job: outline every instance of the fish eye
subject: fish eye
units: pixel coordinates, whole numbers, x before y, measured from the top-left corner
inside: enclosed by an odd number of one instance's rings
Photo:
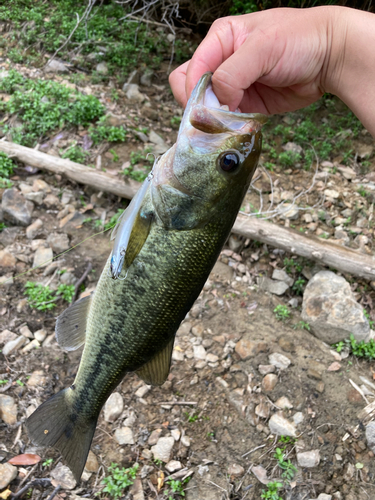
[[[219,159],[219,165],[222,170],[226,172],[232,172],[236,170],[240,163],[240,160],[237,154],[233,152],[227,152],[223,154],[222,154]]]

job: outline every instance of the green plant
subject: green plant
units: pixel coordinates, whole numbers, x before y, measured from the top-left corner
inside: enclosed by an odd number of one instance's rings
[[[308,331],[312,330],[311,329],[310,324],[301,320],[293,326],[293,329],[304,329]]]
[[[166,481],[166,485],[169,487],[165,489],[164,493],[168,496],[168,500],[174,500],[176,494],[180,496],[185,497],[185,495],[184,486],[189,482],[190,478],[191,477],[189,477],[185,479],[181,481],[182,480],[175,480],[171,479]]]
[[[12,159],[8,157],[7,153],[1,152],[0,153],[0,177],[4,179],[8,179],[13,173],[14,163]]]
[[[82,164],[85,164],[89,156],[89,153],[79,146],[74,145],[69,147],[66,151],[61,154],[62,159],[68,159],[74,162]]]
[[[362,357],[371,360],[375,359],[375,343],[374,339],[370,339],[370,341],[366,343],[367,342],[361,341],[359,342],[355,339],[353,334],[351,334],[349,339],[346,339],[337,343],[332,346],[334,348],[339,352],[341,352],[345,348],[349,350],[352,354],[358,357]]]
[[[51,458],[47,459],[42,463],[43,468],[44,467],[48,467],[53,463],[53,459]]]
[[[185,416],[186,416],[188,422],[193,423],[197,421],[199,417],[199,415],[197,414],[191,414],[190,416],[189,412],[185,412]]]
[[[358,189],[357,191],[361,196],[366,198],[368,193],[367,192],[365,188],[364,188],[362,184]]]
[[[275,313],[276,318],[280,321],[284,321],[288,319],[289,318],[291,314],[287,306],[285,305],[280,304],[278,305],[277,305],[273,312]]]
[[[374,323],[374,322],[371,318],[369,313],[368,313],[366,309],[363,309],[363,313],[364,315],[367,319],[369,323],[370,328],[373,329]]]
[[[183,117],[179,116],[176,115],[172,117],[170,121],[173,128],[178,128],[180,125],[182,118]]]
[[[109,494],[112,497],[116,499],[122,496],[125,489],[133,484],[139,467],[137,463],[133,465],[133,467],[127,469],[123,468],[120,469],[116,463],[113,463],[109,466],[108,471],[110,475],[102,480],[102,484],[106,485],[102,491]]]
[[[112,142],[123,142],[126,140],[127,132],[123,127],[108,126],[100,122],[95,126],[90,126],[88,132],[95,146],[96,145],[103,141]]]
[[[283,487],[283,483],[276,481],[272,482],[267,483],[267,490],[262,490],[261,498],[265,500],[283,500],[281,496],[279,496],[279,490]]]
[[[66,302],[71,303],[74,295],[75,290],[75,286],[74,285],[60,284],[58,287],[57,291],[57,295],[61,295]]]
[[[113,156],[113,157],[112,161],[115,162],[119,161],[119,157],[115,150],[114,149],[110,149],[109,151]]]
[[[306,282],[306,280],[301,277],[299,277],[295,282],[292,287],[293,291],[298,295],[302,295],[303,294],[304,286]]]
[[[302,160],[302,155],[293,151],[286,151],[279,154],[279,160],[280,164],[284,167],[289,167],[294,166],[294,165]]]
[[[8,383],[8,380],[6,379],[0,379],[0,385],[4,385]]]
[[[24,293],[27,297],[29,306],[41,311],[50,310],[57,306],[54,302],[54,295],[52,290],[47,286],[33,282],[28,281],[25,285],[25,289]]]
[[[281,448],[277,447],[275,451],[274,457],[277,461],[278,462],[278,466],[284,471],[281,475],[282,478],[289,482],[292,480],[294,476],[297,471],[297,469],[292,463],[289,459],[285,461],[285,451],[286,447]]]
[[[7,227],[4,222],[0,222],[0,232],[2,231]]]
[[[130,166],[124,169],[122,173],[137,181],[141,182],[145,180],[151,169],[152,164],[154,163],[154,159],[152,155],[147,154],[151,151],[146,148],[143,152],[131,152],[130,157]],[[146,162],[149,165],[145,165]],[[137,169],[134,168],[137,167]]]
[[[24,382],[23,382],[19,379],[17,379],[16,382],[20,387],[23,387],[25,385]]]

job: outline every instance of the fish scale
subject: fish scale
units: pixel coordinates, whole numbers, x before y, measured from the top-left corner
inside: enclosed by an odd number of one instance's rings
[[[168,376],[174,339],[177,329],[199,295],[229,234],[257,164],[261,146],[261,118],[257,115],[244,115],[211,108],[203,109],[205,96],[210,90],[210,75],[204,75],[195,89],[184,114],[177,142],[154,166],[153,174],[141,188],[138,195],[118,224],[113,251],[106,264],[93,295],[80,300],[59,316],[56,326],[57,340],[64,349],[73,350],[85,343],[78,371],[72,386],[58,393],[40,406],[27,420],[28,431],[33,441],[42,446],[55,446],[62,454],[78,481],[83,470],[101,408],[111,393],[129,372],[134,372],[148,384],[161,385]],[[192,122],[189,116],[199,104],[202,112],[194,114]]]

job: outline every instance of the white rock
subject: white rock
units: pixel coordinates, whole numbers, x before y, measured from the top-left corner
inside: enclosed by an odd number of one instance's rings
[[[281,281],[273,280],[267,277],[263,276],[257,279],[259,287],[263,290],[279,296],[284,294],[289,288],[289,285],[283,281]]]
[[[172,437],[177,441],[180,439],[181,433],[179,429],[172,429],[171,432]]]
[[[183,446],[190,447],[191,443],[191,441],[190,437],[189,437],[185,435],[184,434],[181,438],[181,443]]]
[[[325,188],[324,193],[327,198],[336,199],[340,196],[339,192],[335,190],[331,189],[326,189]]]
[[[310,468],[315,467],[320,464],[320,454],[319,449],[315,449],[317,450],[313,450],[304,452],[297,453],[297,461],[299,466],[302,467]]]
[[[172,354],[172,360],[177,361],[183,361],[185,356],[184,354],[185,353],[181,351],[176,349],[173,349]]]
[[[168,462],[165,467],[170,473],[172,473],[182,468],[182,465],[180,461],[172,460]]]
[[[40,246],[36,251],[34,255],[33,266],[33,268],[38,267],[44,267],[48,265],[53,258],[53,252],[51,248],[50,247],[46,247]]]
[[[170,437],[160,437],[156,445],[151,447],[151,450],[153,454],[154,459],[159,459],[166,463],[170,462],[171,454],[175,441],[171,435]]]
[[[23,346],[22,352],[25,353],[26,353],[32,350],[40,347],[40,343],[35,339],[34,339],[24,347]]]
[[[210,363],[216,363],[219,359],[220,358],[216,355],[212,353],[208,353],[206,357],[206,361]]]
[[[274,434],[288,436],[292,437],[296,437],[296,429],[295,424],[290,422],[286,418],[276,412],[270,419],[268,424],[271,432]]]
[[[275,403],[276,406],[282,409],[292,409],[293,407],[293,405],[287,397],[283,396],[279,398]]]
[[[8,356],[19,349],[20,348],[25,344],[27,339],[23,336],[19,336],[18,338],[12,341],[7,342],[1,352],[5,355],[3,356]]]
[[[43,329],[41,329],[34,332],[34,335],[35,339],[41,343],[44,341],[47,335],[47,332]]]
[[[65,64],[60,61],[56,59],[51,60],[53,61],[48,62],[48,63],[44,70],[47,73],[68,73],[69,71]]]
[[[317,500],[332,500],[332,495],[327,494],[323,493],[322,493],[318,496]]]
[[[32,339],[34,338],[34,336],[32,332],[30,330],[27,325],[25,325],[21,327],[20,330],[21,335],[22,335],[27,338]]]
[[[304,418],[304,416],[302,412],[296,412],[293,416],[293,420],[296,426],[303,422]]]
[[[139,398],[143,398],[149,391],[151,388],[151,386],[149,385],[143,385],[135,392],[135,396]]]
[[[111,394],[104,406],[104,417],[105,421],[110,422],[114,422],[121,414],[124,408],[124,404],[122,396],[117,392]]]
[[[284,204],[278,206],[280,213],[280,218],[283,219],[295,220],[298,219],[299,213],[299,211],[298,206],[294,205],[291,203],[284,203]]]
[[[120,445],[130,445],[135,443],[133,435],[132,429],[128,427],[123,427],[115,430],[115,438]]]
[[[0,490],[2,490],[6,488],[17,476],[18,471],[16,467],[8,463],[4,463],[6,464],[0,464]]]
[[[294,280],[283,270],[278,269],[274,269],[273,273],[272,274],[272,279],[285,282],[287,285],[291,286],[294,284]]]
[[[194,345],[193,348],[194,354],[194,358],[200,360],[206,360],[207,354],[205,348],[201,345]]]
[[[269,362],[277,368],[281,370],[284,370],[288,368],[291,363],[290,359],[282,354],[278,353],[273,353],[269,355]]]

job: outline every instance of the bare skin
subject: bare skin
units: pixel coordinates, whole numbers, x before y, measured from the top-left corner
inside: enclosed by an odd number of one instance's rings
[[[228,105],[232,111],[239,107],[242,112],[258,112],[270,114],[292,111],[309,105],[317,100],[326,92],[334,93],[347,104],[375,138],[375,14],[337,6],[327,6],[308,9],[276,9],[239,16],[226,17],[215,21],[191,59],[171,73],[170,82],[175,98],[184,106],[200,76],[207,71],[213,72],[213,89],[220,102]]]

